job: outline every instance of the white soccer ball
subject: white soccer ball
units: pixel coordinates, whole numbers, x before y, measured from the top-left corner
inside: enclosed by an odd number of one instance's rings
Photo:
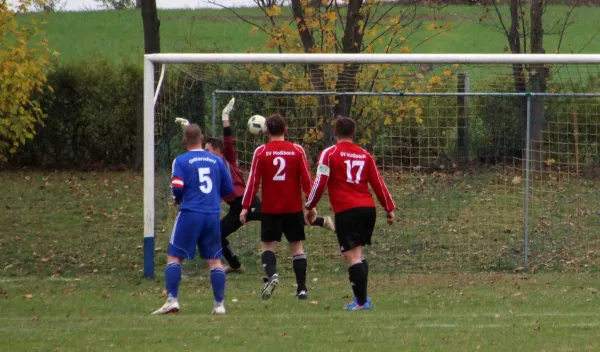
[[[248,123],[248,130],[251,134],[256,135],[263,135],[266,131],[266,118],[260,115],[254,115],[249,118]]]

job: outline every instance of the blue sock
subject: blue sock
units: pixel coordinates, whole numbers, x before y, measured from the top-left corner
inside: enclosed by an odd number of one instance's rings
[[[181,281],[182,273],[181,264],[173,262],[168,264],[165,270],[165,278],[167,293],[169,297],[177,298],[178,294],[178,288]]]
[[[221,268],[210,269],[210,280],[212,285],[214,297],[216,302],[223,302],[225,295],[225,288],[226,276],[225,271]]]

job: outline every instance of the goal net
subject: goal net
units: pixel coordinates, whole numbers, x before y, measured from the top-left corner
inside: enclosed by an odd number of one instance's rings
[[[146,56],[145,85],[145,276],[153,274],[154,247],[166,249],[177,209],[170,203],[170,167],[173,159],[183,151],[181,128],[173,122],[179,116],[199,124],[207,135],[222,136],[221,111],[232,96],[237,100],[231,116],[241,170],[249,171],[253,150],[267,139],[248,134],[246,124],[249,116],[279,113],[287,118],[288,139],[303,146],[314,172],[319,152],[334,142],[333,125],[337,116],[351,116],[358,124],[356,142],[373,154],[397,205],[397,223],[387,227],[383,213],[379,215],[372,246],[366,251],[374,266],[407,272],[557,269],[589,267],[600,264],[600,226],[597,179],[600,175],[599,129],[600,120],[600,55],[425,55],[409,54],[355,55],[309,54],[163,54]],[[310,228],[305,245],[314,264],[335,267],[340,264],[336,236],[320,228]],[[233,235],[231,241],[245,262],[256,262],[260,236],[258,224],[249,224]],[[319,215],[334,217],[326,198],[318,205]]]

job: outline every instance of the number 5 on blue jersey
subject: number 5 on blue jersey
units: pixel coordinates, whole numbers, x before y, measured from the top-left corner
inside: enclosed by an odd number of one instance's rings
[[[181,202],[180,210],[185,210],[206,213],[215,213],[219,214],[221,210],[220,202],[222,197],[233,193],[233,187],[230,174],[221,158],[215,157],[207,152],[198,150],[189,152],[179,156],[174,160],[172,186],[175,200]]]
[[[181,201],[180,211],[175,222],[169,243],[168,255],[193,260],[196,246],[197,246],[203,259],[219,259],[222,251],[220,235],[220,223],[219,219],[221,210],[220,203],[222,197],[233,193],[233,187],[230,174],[221,158],[215,157],[205,151],[194,150],[177,157],[173,164],[173,175],[172,186],[175,199]]]

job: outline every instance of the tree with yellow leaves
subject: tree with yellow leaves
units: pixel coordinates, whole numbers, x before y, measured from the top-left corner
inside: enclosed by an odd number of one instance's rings
[[[434,23],[425,28],[424,23],[436,17],[423,17],[422,5],[418,1],[400,2],[390,2],[378,0],[291,0],[291,8],[283,8],[283,0],[253,0],[266,16],[266,21],[257,23],[240,15],[233,9],[228,9],[252,26],[251,34],[260,31],[268,35],[264,49],[290,53],[408,53],[435,36],[442,35],[451,29],[450,23]],[[311,98],[297,97],[306,105],[312,99],[317,112],[321,127],[310,130],[305,140],[309,142],[322,136],[326,145],[333,143],[332,120],[336,115],[351,116],[361,125],[366,126],[362,143],[366,144],[368,137],[378,125],[369,122],[380,117],[385,110],[390,110],[391,115],[385,119],[386,124],[402,120],[407,116],[414,117],[418,124],[422,122],[418,98],[395,99],[358,97],[347,93],[358,91],[369,92],[394,91],[424,91],[444,85],[448,79],[453,79],[454,75],[441,75],[432,80],[424,77],[434,69],[430,67],[407,68],[396,65],[365,65],[350,63],[342,65],[288,65],[284,66],[264,65],[246,65],[251,77],[256,78],[263,90],[300,90],[331,91],[341,94]],[[431,32],[430,36],[410,46],[409,39],[421,28]]]
[[[51,89],[47,85],[46,70],[49,60],[48,42],[42,35],[40,27],[43,23],[37,21],[36,17],[31,16],[18,18],[19,14],[27,13],[34,3],[32,0],[19,0],[15,6],[10,8],[6,1],[0,1],[0,162],[6,161],[9,153],[14,153],[18,147],[34,137],[36,127],[41,123],[44,116],[39,104],[35,99],[35,94],[41,92],[45,89]]]

